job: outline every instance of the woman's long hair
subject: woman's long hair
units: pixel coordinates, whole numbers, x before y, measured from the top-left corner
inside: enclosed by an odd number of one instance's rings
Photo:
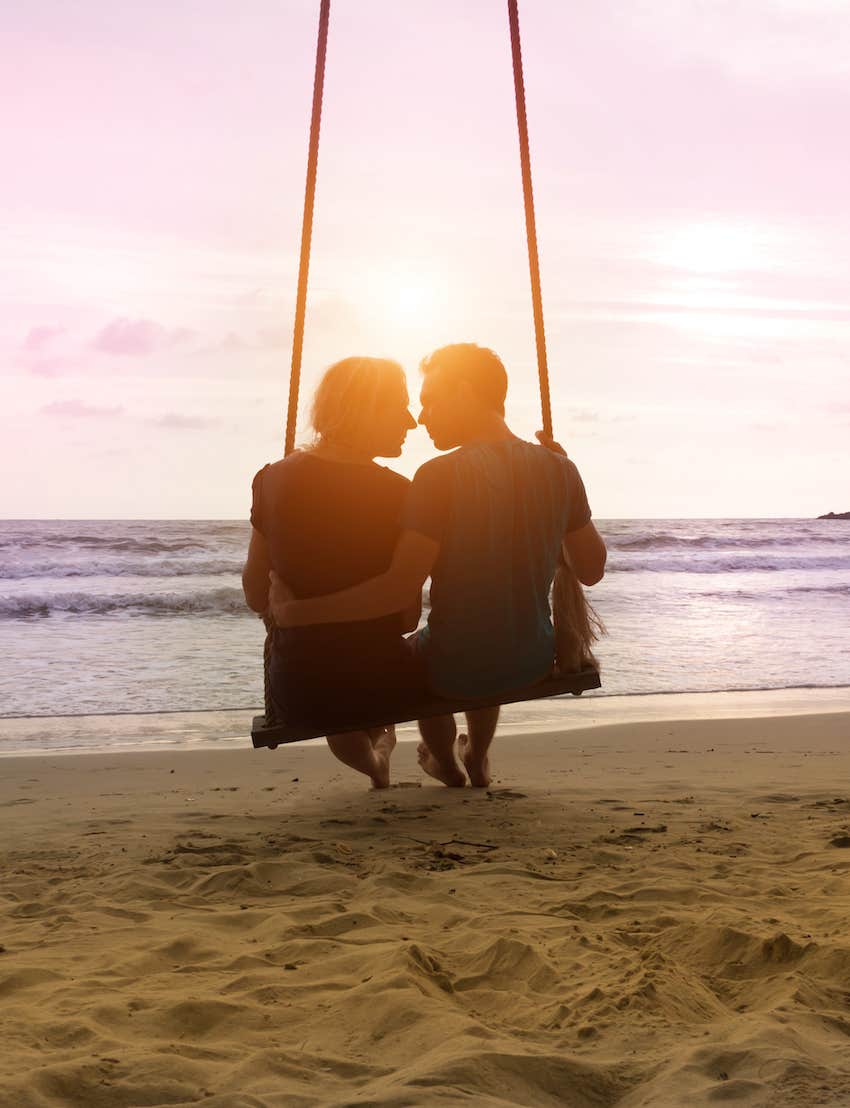
[[[553,584],[552,597],[553,620],[555,632],[556,662],[557,670],[563,673],[575,672],[587,668],[598,668],[598,663],[592,649],[593,645],[604,632],[604,625],[589,601],[566,556],[562,549]]]
[[[399,390],[406,390],[406,380],[403,368],[398,362],[389,359],[353,356],[334,363],[324,373],[316,389],[312,403],[311,422],[315,433],[314,446],[320,442],[359,447],[367,444],[379,410],[386,404],[387,396]]]

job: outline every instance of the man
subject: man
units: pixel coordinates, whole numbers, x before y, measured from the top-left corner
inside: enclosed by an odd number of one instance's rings
[[[317,599],[290,600],[274,585],[271,596],[273,615],[280,627],[371,619],[406,608],[411,595],[431,576],[431,610],[427,625],[412,639],[412,648],[424,658],[432,691],[448,699],[484,699],[522,687],[548,674],[554,662],[554,639],[548,596],[562,545],[580,582],[593,586],[603,575],[607,553],[604,542],[594,526],[581,477],[559,446],[538,432],[539,446],[517,438],[504,421],[507,373],[496,353],[469,343],[440,348],[423,361],[420,424],[425,426],[438,451],[451,451],[424,464],[415,475],[404,510],[401,533],[389,571],[350,589]],[[466,776],[455,756],[456,729],[453,715],[421,720],[420,764],[427,773],[449,786],[490,784],[489,750],[498,722],[499,708],[483,708],[467,713],[468,732],[457,741]]]

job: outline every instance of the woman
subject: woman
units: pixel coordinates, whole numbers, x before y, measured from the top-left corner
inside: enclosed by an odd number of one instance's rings
[[[385,359],[350,357],[327,369],[315,393],[312,412],[314,444],[262,469],[253,480],[252,534],[242,582],[246,600],[256,613],[267,611],[270,570],[274,570],[297,598],[314,597],[347,588],[388,570],[399,533],[401,509],[410,482],[374,461],[376,457],[399,457],[408,430],[414,429],[404,372],[398,363]],[[424,692],[424,674],[402,635],[417,625],[422,598],[412,596],[409,610],[376,620],[275,630],[270,669],[272,695],[280,717],[289,723],[314,722],[332,729],[367,713],[377,700],[386,706],[410,704]],[[379,730],[328,734],[328,745],[338,760],[370,777],[375,788],[389,785],[389,759],[396,740],[393,728]]]

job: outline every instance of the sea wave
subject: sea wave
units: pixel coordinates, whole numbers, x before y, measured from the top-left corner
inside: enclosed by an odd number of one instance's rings
[[[124,553],[142,553],[153,554],[205,549],[209,544],[209,540],[204,538],[177,537],[172,539],[162,538],[140,538],[129,536],[101,536],[90,534],[35,534],[29,535],[24,534],[0,539],[0,549],[13,549],[22,550],[41,549],[74,550]]]
[[[89,560],[79,562],[34,560],[17,561],[4,565],[0,558],[0,579],[21,580],[37,578],[64,579],[83,577],[141,577],[160,578],[198,576],[229,576],[241,574],[244,559],[193,556],[185,559],[170,558]]]
[[[741,589],[713,590],[702,591],[692,594],[693,598],[729,599],[762,602],[769,600],[779,600],[797,595],[822,596],[845,596],[850,597],[850,584],[840,583],[829,585],[816,585],[794,586],[780,589],[754,590]]]
[[[809,546],[843,546],[850,549],[850,535],[799,534],[728,537],[721,535],[684,536],[665,532],[635,536],[621,536],[606,534],[606,541],[610,549],[628,551],[646,551],[659,550],[666,551],[759,550],[775,548],[805,548]]]
[[[674,573],[719,574],[757,571],[768,572],[792,570],[819,571],[850,571],[850,548],[847,553],[773,554],[765,551],[760,554],[727,550],[709,554],[670,549],[666,556],[653,554],[648,550],[614,548],[610,552],[607,574],[640,572],[645,573]],[[205,557],[194,556],[185,558],[113,559],[94,559],[77,562],[36,560],[20,561],[5,565],[0,558],[0,580],[61,580],[95,578],[133,578],[160,579],[198,577],[239,577],[245,558]]]
[[[771,572],[792,570],[819,571],[850,571],[850,553],[844,556],[782,556],[758,555],[749,557],[744,554],[730,553],[714,557],[708,556],[697,557],[684,554],[678,557],[642,557],[614,551],[606,569],[606,573],[617,572],[720,574],[747,572]]]
[[[163,617],[187,615],[196,616],[239,616],[252,615],[239,588],[223,587],[183,594],[174,592],[161,594],[123,594],[103,595],[75,592],[13,596],[0,596],[0,620],[33,620],[67,615],[100,616],[144,616]]]

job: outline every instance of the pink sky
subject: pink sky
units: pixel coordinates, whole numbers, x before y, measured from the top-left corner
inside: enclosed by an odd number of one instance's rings
[[[566,4],[520,0],[555,427],[585,476],[597,516],[803,516],[850,508],[850,146],[850,21],[844,0]],[[245,517],[252,473],[281,450],[318,6],[315,0],[177,1],[138,7],[97,0],[73,4],[32,0],[5,13],[0,91],[4,161],[0,190],[5,232],[0,264],[0,372],[3,376],[0,513],[4,517]],[[477,341],[501,352],[511,376],[509,419],[521,435],[536,428],[536,379],[506,12],[503,0],[459,4],[445,0],[333,0],[304,367],[305,399],[323,366],[352,352],[401,358],[415,390],[418,358],[443,341]],[[424,432],[416,432],[399,467],[408,474],[432,452]]]

